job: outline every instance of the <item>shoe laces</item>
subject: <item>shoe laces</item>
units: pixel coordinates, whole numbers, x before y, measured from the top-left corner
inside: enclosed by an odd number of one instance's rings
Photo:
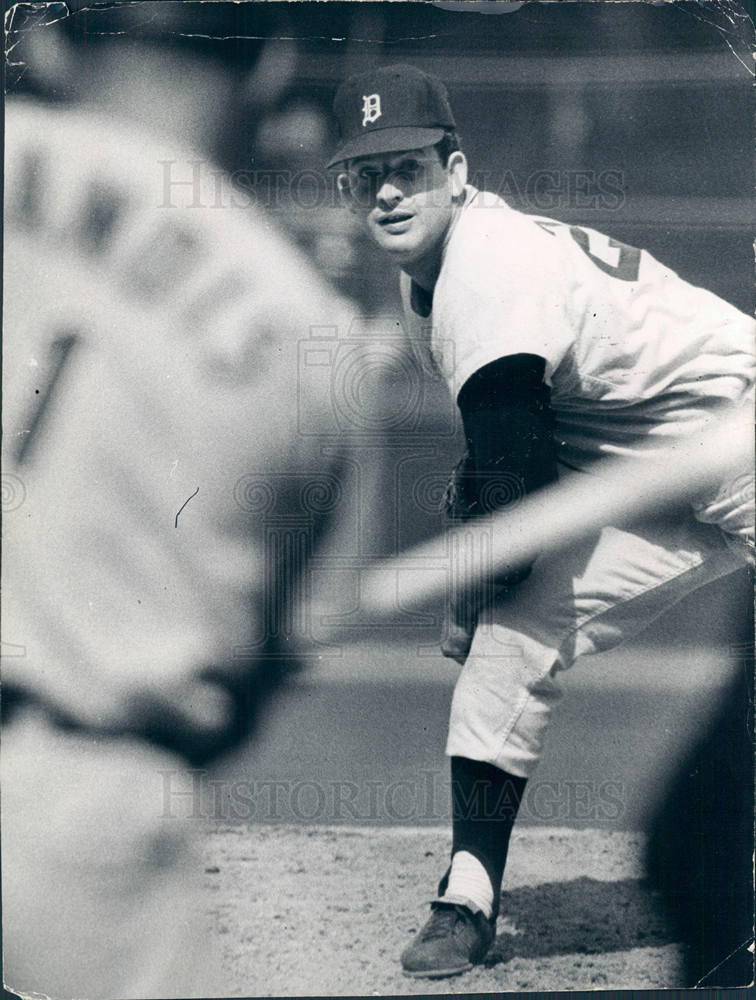
[[[453,929],[460,916],[460,908],[456,904],[435,905],[432,916],[423,930],[421,939],[425,941],[446,937]]]

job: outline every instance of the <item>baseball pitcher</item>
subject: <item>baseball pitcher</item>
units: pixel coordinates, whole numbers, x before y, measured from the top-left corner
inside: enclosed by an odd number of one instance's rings
[[[499,197],[471,186],[444,84],[412,66],[395,65],[351,77],[338,89],[333,106],[341,140],[330,165],[339,168],[339,186],[372,240],[399,266],[407,332],[423,354],[420,362],[443,375],[460,413],[468,449],[449,486],[449,511],[454,520],[475,518],[564,476],[595,476],[604,456],[662,455],[688,432],[699,431],[728,407],[748,405],[754,385],[754,322],[707,290],[691,286],[653,256],[591,229],[521,214]],[[464,665],[453,696],[447,746],[451,762],[453,821],[451,863],[432,902],[430,919],[402,955],[403,971],[412,976],[439,977],[462,972],[483,959],[493,939],[510,833],[526,784],[539,761],[549,718],[559,698],[558,675],[579,656],[611,648],[645,627],[689,592],[736,569],[753,556],[753,485],[749,466],[736,477],[690,497],[685,509],[626,528],[598,528],[591,542],[538,558],[521,572],[494,581],[494,600],[456,600],[444,638],[444,651]]]

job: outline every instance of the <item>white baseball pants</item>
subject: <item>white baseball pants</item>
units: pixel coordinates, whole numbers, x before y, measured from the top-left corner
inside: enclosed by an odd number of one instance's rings
[[[504,600],[482,613],[467,660],[454,690],[446,753],[488,762],[518,776],[529,777],[538,763],[550,714],[561,695],[557,674],[570,666],[578,656],[610,649],[639,632],[692,591],[742,567],[752,556],[753,486],[744,480],[722,490],[715,498],[694,508],[689,517],[678,513],[663,521],[646,522],[625,531],[609,527],[585,544],[537,560],[528,579],[508,593]]]

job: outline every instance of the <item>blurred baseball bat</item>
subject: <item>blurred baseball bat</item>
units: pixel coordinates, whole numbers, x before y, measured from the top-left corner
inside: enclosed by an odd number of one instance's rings
[[[740,410],[712,423],[695,435],[658,441],[654,450],[627,458],[609,458],[596,463],[590,474],[578,473],[488,517],[453,527],[446,534],[377,564],[361,577],[361,611],[379,619],[428,604],[442,597],[452,584],[458,593],[479,585],[494,574],[506,573],[529,564],[538,554],[554,552],[572,545],[608,525],[619,527],[642,516],[651,517],[708,492],[716,492],[720,483],[731,482],[733,492],[753,490],[753,413]]]

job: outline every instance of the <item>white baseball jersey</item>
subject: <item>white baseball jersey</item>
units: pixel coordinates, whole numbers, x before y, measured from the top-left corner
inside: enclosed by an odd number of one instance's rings
[[[282,559],[305,559],[313,510],[328,510],[328,489],[339,490],[318,441],[319,429],[330,430],[328,385],[300,382],[299,347],[311,340],[311,329],[351,321],[352,312],[315,274],[309,263],[200,156],[124,129],[92,114],[21,103],[7,107],[3,408],[3,679],[37,691],[86,722],[115,723],[125,693],[187,676],[197,667],[236,663],[241,671],[266,637],[266,595],[276,591]],[[311,505],[297,500],[309,490],[318,494]]]
[[[402,274],[402,294],[411,340],[440,371],[455,397],[470,375],[490,362],[511,354],[530,353],[544,357],[557,423],[559,458],[570,466],[582,469],[604,454],[631,454],[641,445],[693,429],[706,418],[710,408],[742,400],[753,385],[756,324],[751,319],[707,290],[692,286],[646,252],[622,244],[594,230],[519,213],[495,195],[468,187],[464,206],[448,238],[429,316],[422,316],[408,276]]]

